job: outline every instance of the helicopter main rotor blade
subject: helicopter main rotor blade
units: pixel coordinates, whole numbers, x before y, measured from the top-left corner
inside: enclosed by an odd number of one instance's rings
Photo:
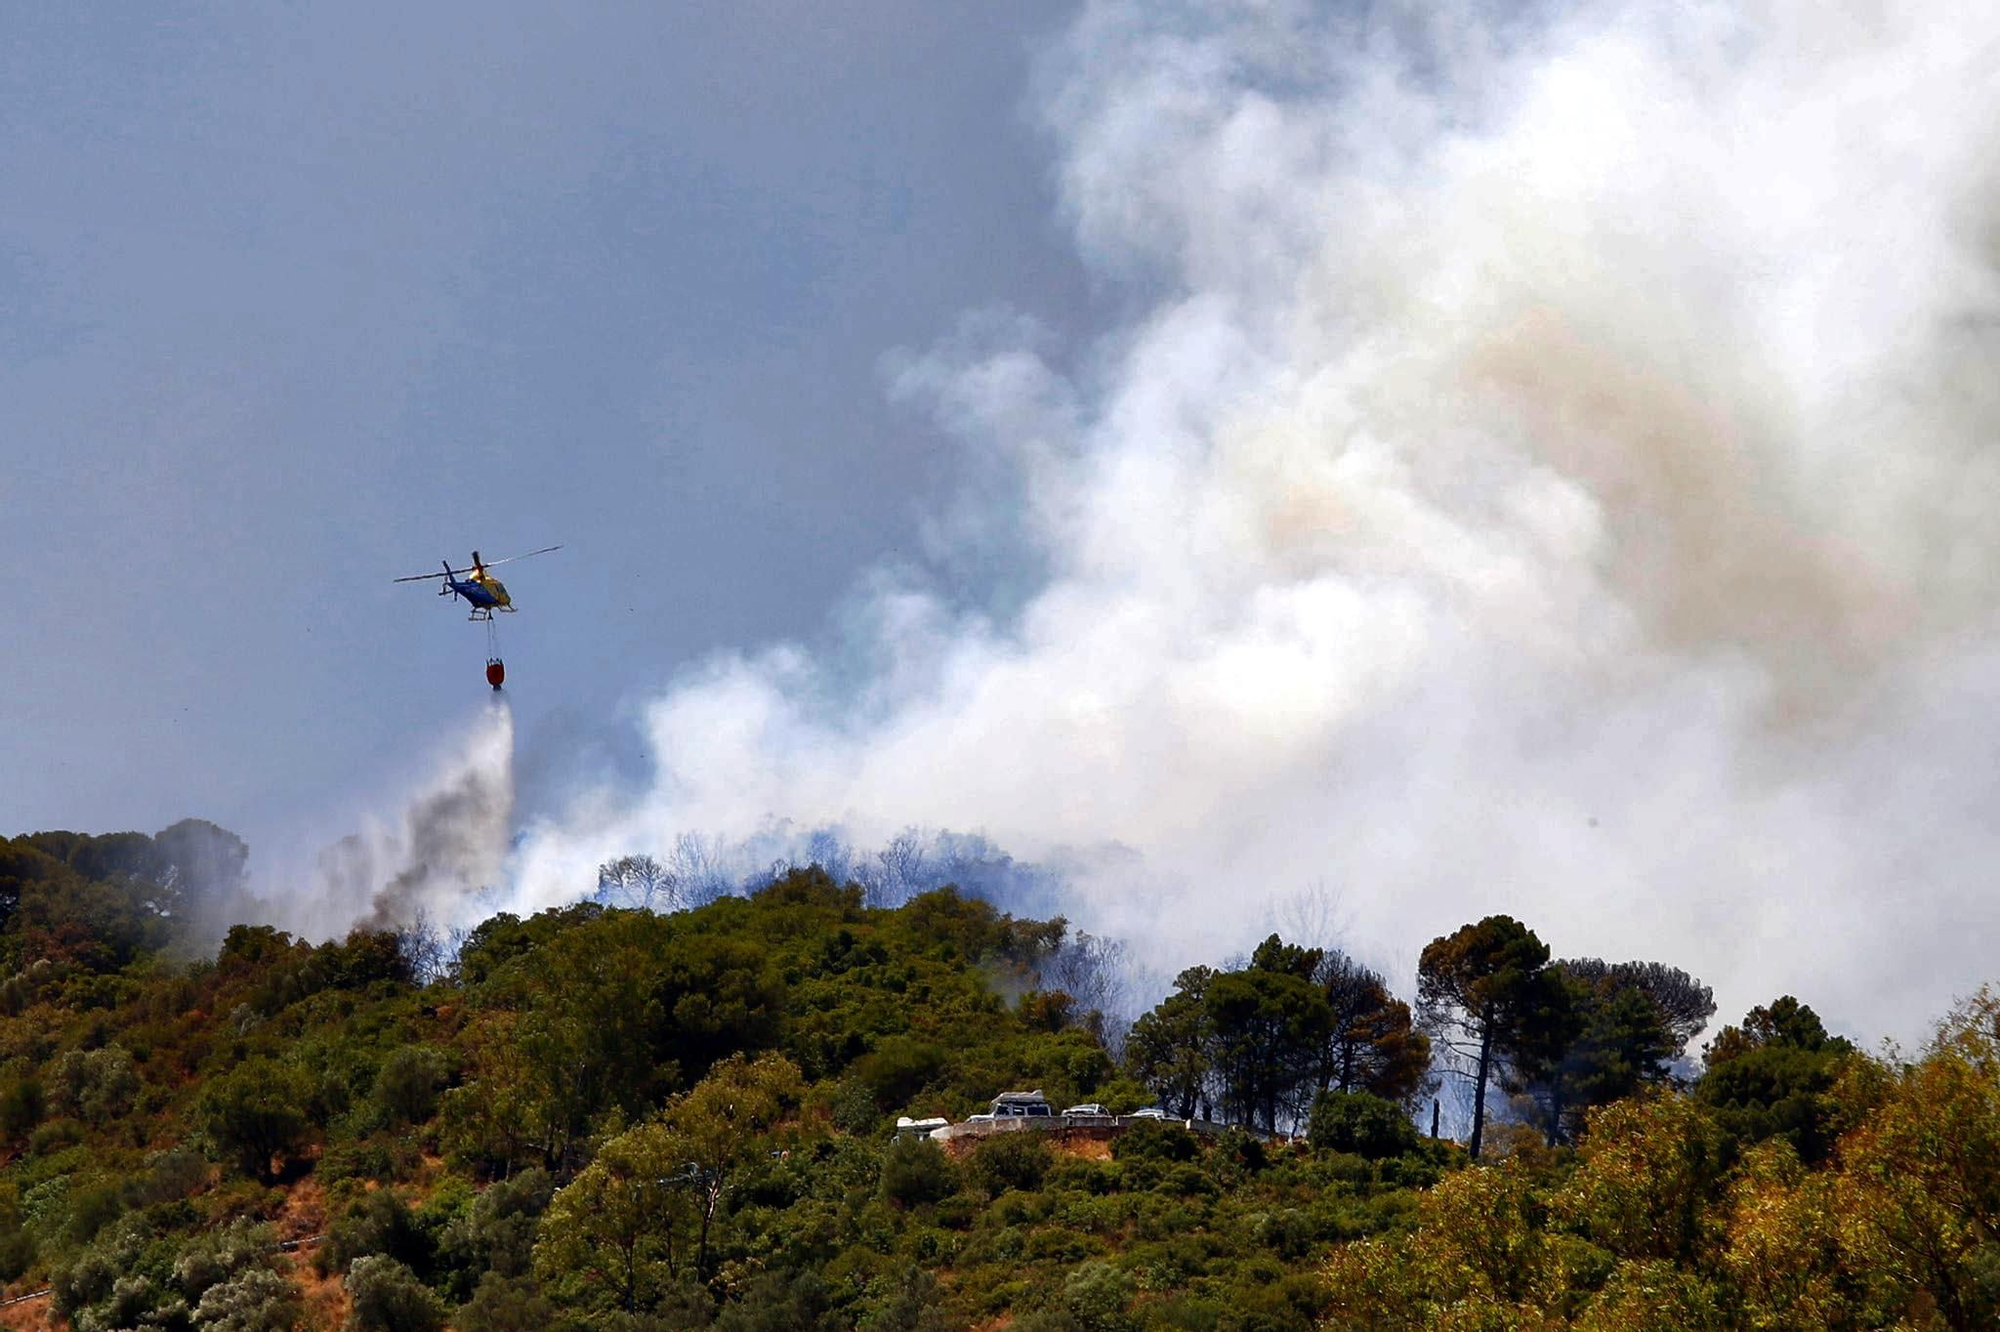
[[[562,545],[558,544],[535,551],[496,560],[483,561],[483,567],[489,568],[506,563],[561,549]]]
[[[460,569],[447,567],[447,570],[392,579],[396,583],[428,580],[446,577],[455,577],[475,572],[472,566]],[[497,560],[483,561],[480,567],[489,568],[497,565],[562,549],[562,545],[558,544],[534,551]]]

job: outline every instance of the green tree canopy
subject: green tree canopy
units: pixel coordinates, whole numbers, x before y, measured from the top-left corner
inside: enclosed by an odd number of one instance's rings
[[[1790,995],[1751,1010],[1740,1026],[1726,1026],[1705,1050],[1706,1070],[1694,1087],[1697,1098],[1715,1109],[1722,1124],[1737,1142],[1749,1145],[1777,1135],[1786,1139],[1804,1162],[1821,1161],[1833,1145],[1835,1110],[1832,1094],[1842,1069],[1855,1048],[1846,1039],[1829,1035],[1816,1012]]]
[[[1179,1118],[1209,1117],[1214,1036],[1206,1001],[1206,989],[1218,973],[1207,967],[1195,967],[1182,971],[1175,981],[1173,991],[1152,1010],[1138,1018],[1125,1040],[1125,1063],[1133,1078],[1151,1090],[1164,1108]]]

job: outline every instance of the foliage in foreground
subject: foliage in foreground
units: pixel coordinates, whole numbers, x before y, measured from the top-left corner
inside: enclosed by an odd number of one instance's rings
[[[1984,1327],[2000,1317],[2000,1004],[1984,995],[1959,1009],[1919,1059],[1866,1058],[1787,997],[1717,1035],[1692,1087],[1674,1086],[1666,1063],[1713,1011],[1705,987],[1658,963],[1551,962],[1526,926],[1495,916],[1433,943],[1417,1014],[1339,952],[1268,940],[1236,970],[1190,969],[1114,1058],[1088,997],[1109,988],[1061,921],[1018,920],[944,890],[887,910],[815,870],[669,915],[592,904],[482,924],[446,970],[410,938],[364,932],[315,946],[261,926],[231,928],[211,960],[175,934],[240,888],[240,842],[193,821],[153,838],[40,834],[0,844],[0,1280],[54,1286],[53,1306],[78,1329],[364,1329],[951,1328],[1083,1329]],[[1165,1122],[1116,1136],[1002,1134],[957,1154],[889,1134],[895,1114],[966,1116],[999,1090],[1036,1086],[1060,1104],[1089,1100],[1308,1130],[1309,1141],[1202,1137]],[[1484,1047],[1499,1121],[1481,1124],[1492,1166],[1415,1135],[1407,1106],[1429,1086],[1432,1041]],[[277,1250],[278,1239],[320,1231],[309,1259]]]
[[[1989,1328],[2000,1324],[2000,996],[1984,991],[1952,1014],[1918,1060],[1881,1062],[1833,1048],[1809,1010],[1793,1002],[1758,1010],[1712,1045],[1710,1072],[1694,1097],[1663,1092],[1597,1109],[1574,1156],[1525,1147],[1499,1167],[1454,1173],[1423,1195],[1412,1235],[1340,1248],[1325,1269],[1335,1325],[1362,1328],[1754,1328],[1758,1329]],[[1729,1064],[1767,1052],[1757,1077],[1717,1077]],[[1754,1086],[1759,1101],[1726,1098],[1727,1090]]]

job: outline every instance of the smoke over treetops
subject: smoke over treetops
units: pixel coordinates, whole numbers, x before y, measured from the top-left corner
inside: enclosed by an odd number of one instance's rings
[[[1338,889],[1360,953],[1409,957],[1429,938],[1495,911],[1517,914],[1563,955],[1659,958],[1713,982],[1725,1019],[1789,989],[1853,1028],[1904,1032],[1989,973],[1978,943],[2000,920],[1985,881],[2000,780],[1982,724],[2000,698],[1994,633],[1997,250],[1998,11],[1969,4],[1590,4],[1530,20],[1478,6],[1164,5],[1093,2],[1045,61],[1032,101],[1054,147],[1066,223],[1102,280],[1146,297],[1130,324],[1065,355],[1029,317],[981,311],[931,353],[889,357],[890,391],[932,409],[985,486],[929,523],[933,576],[897,569],[860,591],[844,629],[868,671],[854,690],[836,663],[791,644],[714,659],[644,709],[655,772],[640,789],[598,789],[525,831],[506,873],[515,905],[533,909],[587,892],[599,862],[696,833],[736,844],[784,821],[884,843],[904,826],[978,829],[1025,860],[1072,857],[1070,916],[1169,964],[1237,950],[1277,898],[1319,881]],[[984,564],[1038,571],[1034,592],[999,619],[950,573]]]
[[[398,815],[363,819],[360,830],[314,852],[307,865],[288,867],[271,876],[271,883],[305,882],[311,889],[266,902],[267,910],[287,927],[310,937],[337,935],[356,925],[392,929],[423,923],[442,927],[471,924],[489,909],[503,880],[514,813],[514,718],[503,696],[496,696],[479,717],[439,756],[429,777],[401,796]]]

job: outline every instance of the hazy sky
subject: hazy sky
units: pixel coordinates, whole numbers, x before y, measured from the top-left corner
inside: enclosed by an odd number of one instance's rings
[[[2000,10],[1968,0],[1735,0],[1727,4],[1089,0],[1078,7],[882,5],[824,27],[825,6],[736,4],[699,23],[657,6],[540,11],[154,10],[147,25],[21,12],[0,44],[5,490],[4,822],[145,830],[200,813],[268,847],[327,840],[372,816],[389,871],[426,840],[396,812],[407,791],[485,792],[423,882],[493,883],[521,910],[582,892],[600,860],[700,836],[739,850],[830,825],[868,846],[909,827],[970,831],[1068,876],[1074,916],[1161,968],[1229,955],[1317,884],[1353,949],[1407,977],[1425,940],[1496,910],[1525,919],[1562,955],[1656,958],[1714,982],[1725,1020],[1789,990],[1853,1033],[1907,1035],[1994,971],[2000,686],[2000,250]],[[567,550],[505,571],[524,612],[501,623],[512,715],[485,710],[482,631],[391,575],[562,541]]]

